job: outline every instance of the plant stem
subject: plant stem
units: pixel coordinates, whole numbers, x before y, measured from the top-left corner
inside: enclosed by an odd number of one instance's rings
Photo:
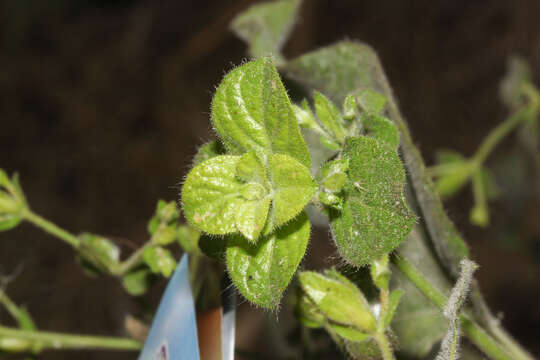
[[[115,270],[114,275],[121,277],[129,272],[134,268],[138,266],[142,262],[143,254],[145,249],[154,244],[150,241],[149,241],[134,252],[124,261],[118,265],[117,269]]]
[[[75,248],[78,248],[79,244],[79,240],[76,236],[61,228],[51,222],[36,214],[29,209],[27,209],[22,213],[25,219],[46,232],[62,240],[70,245]]]
[[[517,356],[514,352],[511,357],[492,337],[477,324],[465,314],[461,312],[460,317],[461,326],[465,335],[481,350],[487,355],[496,360],[516,360],[520,359],[527,360],[533,360],[528,357],[523,357]],[[396,254],[392,254],[392,261],[401,272],[431,301],[440,308],[443,309],[446,303],[446,297],[426,280],[423,276],[415,267],[402,257]]]
[[[508,134],[514,130],[531,111],[531,108],[536,106],[536,102],[533,102],[525,106],[513,114],[507,119],[494,128],[487,136],[481,144],[470,161],[474,161],[479,166],[483,163],[493,150]]]
[[[377,332],[375,336],[375,339],[382,354],[384,360],[395,360],[391,345],[390,344],[387,337],[384,333],[378,332]]]
[[[16,329],[0,326],[0,338],[15,339],[32,342],[44,349],[49,348],[58,350],[61,349],[99,349],[122,350],[137,350],[141,349],[141,343],[135,340],[127,338],[104,337],[66,334],[50,332],[32,331]]]

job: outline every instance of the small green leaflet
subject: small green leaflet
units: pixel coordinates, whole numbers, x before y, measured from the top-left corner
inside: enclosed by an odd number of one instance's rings
[[[371,311],[369,304],[360,290],[348,279],[331,268],[324,274],[310,271],[300,272],[299,278],[302,289],[309,298],[318,308],[321,313],[330,321],[337,324],[354,327],[359,330],[369,333],[375,332],[376,328],[376,320]]]
[[[366,131],[366,135],[374,138],[384,143],[392,148],[397,151],[399,144],[400,140],[399,136],[399,132],[397,128],[392,121],[381,115],[373,114],[365,114],[362,119],[363,124]]]
[[[226,75],[217,90],[212,103],[212,121],[226,148],[233,154],[241,154],[253,150],[264,159],[269,153],[280,153],[290,155],[308,168],[310,167],[310,158],[308,150],[300,131],[291,103],[271,58],[265,57],[237,67]]]
[[[255,244],[251,243],[242,236],[231,236],[228,240],[226,252],[226,262],[230,277],[243,296],[250,301],[264,308],[273,309],[278,305],[284,291],[289,283],[305,253],[310,234],[310,224],[306,214],[302,212],[299,216],[271,234],[263,237]]]
[[[316,183],[314,182],[308,169],[289,156],[281,154],[277,154],[270,157],[268,166],[270,175],[270,180],[274,188],[274,200],[272,212],[272,222],[278,226],[294,218],[307,204],[311,199],[316,190]]]
[[[193,160],[193,166],[197,165],[204,161],[216,156],[221,155],[225,155],[226,152],[221,142],[217,140],[214,140],[207,143],[200,147],[198,151]]]
[[[315,90],[314,94],[314,98],[316,113],[319,119],[323,125],[337,142],[341,144],[344,142],[346,130],[344,128],[343,119],[339,110],[330,100],[321,93]]]
[[[239,203],[246,201],[241,198],[241,188],[243,184],[236,176],[236,166],[240,158],[239,156],[224,155],[211,158],[194,167],[187,177],[182,190],[182,201],[184,213],[188,221],[194,226],[208,233],[217,235],[237,232],[234,219]]]
[[[176,262],[170,252],[166,249],[162,247],[158,246],[152,246],[144,249],[143,254],[143,259],[153,273],[160,273],[166,277],[170,276],[176,267]]]
[[[369,137],[356,137],[347,139],[342,155],[349,160],[349,180],[345,190],[345,200],[342,211],[330,210],[332,233],[340,255],[349,263],[356,266],[364,266],[379,258],[384,254],[392,252],[410,232],[416,219],[405,203],[402,192],[405,184],[405,174],[400,159],[395,151],[381,142]]]
[[[268,222],[267,229],[272,230],[295,217],[308,203],[317,188],[308,169],[292,157],[282,154],[272,154],[268,156],[267,170],[253,151],[240,156],[225,155],[213,157],[196,166],[187,176],[182,193],[182,199],[185,216],[192,225],[210,234],[221,235],[240,232],[251,241],[256,241]]]

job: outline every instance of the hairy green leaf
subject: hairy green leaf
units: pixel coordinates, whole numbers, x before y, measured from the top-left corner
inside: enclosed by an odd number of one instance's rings
[[[151,246],[144,249],[143,254],[143,259],[153,273],[160,273],[166,277],[169,277],[172,273],[176,266],[176,262],[170,252],[166,249],[159,246]]]
[[[15,228],[22,221],[22,217],[12,214],[0,214],[0,231],[6,231]]]
[[[348,94],[367,89],[381,92],[384,87],[381,80],[373,75],[370,71],[375,71],[379,63],[375,53],[368,45],[350,41],[343,41],[303,55],[290,61],[281,68],[287,76],[299,82],[308,89],[314,89],[323,93],[336,103],[342,103]]]
[[[201,234],[199,230],[191,226],[187,225],[182,225],[178,227],[176,237],[179,244],[184,251],[188,253],[192,253],[197,252],[199,241]]]
[[[315,108],[317,116],[323,125],[332,136],[338,143],[343,143],[345,138],[345,130],[343,124],[343,120],[340,112],[336,106],[326,97],[321,93],[315,90],[314,95]]]
[[[199,247],[202,252],[209,257],[216,260],[221,261],[225,260],[225,253],[227,241],[227,237],[220,237],[208,235],[203,233],[199,240]]]
[[[91,265],[98,267],[99,270],[107,272],[115,267],[118,263],[120,254],[119,248],[110,240],[104,237],[87,233],[83,233],[78,236],[80,242],[79,249],[79,253],[83,259],[89,261]]]
[[[323,326],[325,319],[324,315],[319,311],[317,307],[309,298],[303,291],[298,291],[300,292],[298,301],[295,308],[297,316],[304,326],[311,328],[319,328]]]
[[[364,127],[366,131],[366,135],[374,138],[384,143],[392,148],[396,150],[398,149],[400,140],[399,137],[399,132],[397,128],[392,121],[381,115],[373,114],[368,114],[362,117]]]
[[[282,0],[269,2],[253,5],[247,10],[236,17],[231,24],[231,28],[236,34],[248,44],[250,55],[255,58],[272,54],[277,57],[279,63],[284,61],[280,51],[292,28],[296,19],[296,16],[301,0]]]
[[[356,117],[357,113],[357,103],[355,98],[354,95],[350,94],[345,98],[342,108],[343,114],[343,118],[347,120],[352,120]]]
[[[142,268],[129,273],[123,277],[122,282],[123,286],[130,295],[137,296],[143,295],[148,289],[150,284],[151,274],[148,268]]]
[[[303,211],[299,216],[271,234],[260,238],[256,244],[251,243],[242,236],[229,236],[226,251],[226,262],[230,277],[242,295],[250,301],[264,308],[273,309],[278,305],[284,291],[289,283],[305,253],[310,233],[310,225],[306,215]]]
[[[316,272],[308,271],[299,274],[299,279],[303,290],[310,299],[329,320],[340,325],[344,325],[353,326],[362,331],[373,333],[376,328],[376,321],[370,309],[369,304],[360,290],[346,278],[334,270],[328,270],[324,275]]]
[[[390,294],[388,301],[388,309],[386,314],[383,320],[384,327],[387,328],[389,327],[397,309],[401,299],[404,293],[401,289],[397,289],[393,291]]]
[[[316,185],[308,169],[293,158],[289,156],[281,154],[275,154],[270,156],[268,165],[270,178],[273,188],[273,204],[271,216],[272,224],[278,226],[287,222],[296,216],[307,204],[310,201],[316,190]]]
[[[386,104],[386,98],[379,93],[369,89],[365,89],[357,92],[356,95],[356,100],[359,106],[363,111],[372,115],[376,115],[382,112]]]
[[[309,168],[310,164],[309,152],[300,131],[290,100],[271,59],[265,57],[239,66],[227,74],[217,89],[212,105],[212,121],[225,146],[234,154],[240,154],[253,150],[264,159],[270,153],[281,153],[290,155]]]
[[[411,230],[415,222],[415,217],[405,203],[403,195],[403,188],[405,184],[405,174],[400,159],[395,151],[374,139],[367,137],[347,138],[343,154],[349,161],[349,181],[346,187],[345,201],[341,212],[334,210],[330,211],[332,232],[340,254],[348,263],[357,266],[362,266],[368,264],[395,249]]]
[[[333,331],[335,331],[338,335],[347,340],[357,342],[361,342],[367,340],[370,336],[370,335],[360,331],[353,327],[336,324],[330,324],[329,327],[331,327]]]
[[[347,181],[347,173],[349,166],[348,159],[344,158],[333,160],[325,163],[321,169],[319,176],[319,181],[322,186],[327,190],[331,192],[340,192],[344,187]]]
[[[211,234],[224,234],[236,232],[235,216],[238,206],[246,200],[241,197],[241,192],[243,184],[236,174],[236,167],[240,156],[223,155],[211,158],[194,167],[187,177],[182,190],[182,199],[184,214],[191,225]]]
[[[197,153],[193,159],[193,166],[197,165],[204,161],[217,156],[226,154],[226,150],[223,145],[219,140],[214,140],[207,143],[200,147]]]

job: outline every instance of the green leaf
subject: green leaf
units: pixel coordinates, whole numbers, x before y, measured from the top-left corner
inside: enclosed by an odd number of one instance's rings
[[[377,259],[372,262],[370,268],[371,277],[374,283],[379,289],[386,290],[388,289],[391,273],[389,267],[389,258],[388,254],[384,254],[380,259]]]
[[[461,154],[456,151],[449,149],[441,149],[436,152],[436,160],[437,164],[441,165],[452,164],[461,164],[465,162],[466,158]]]
[[[337,107],[327,98],[320,92],[314,91],[314,98],[316,113],[319,119],[323,125],[338,143],[343,143],[345,138],[345,130],[343,126],[343,120],[341,115]]]
[[[409,233],[415,223],[415,216],[408,208],[404,201],[403,190],[405,183],[405,174],[400,160],[396,152],[374,139],[367,137],[347,138],[343,154],[349,161],[349,181],[346,187],[346,193],[342,211],[330,210],[332,233],[340,254],[348,263],[357,266],[366,265],[395,249]]]
[[[353,120],[357,115],[357,104],[354,95],[350,94],[345,98],[342,108],[343,114],[343,118],[346,120]]]
[[[329,192],[323,191],[319,191],[317,195],[318,200],[323,204],[329,206],[333,207],[341,211],[343,203],[343,198],[340,196]]]
[[[345,339],[350,341],[357,342],[361,342],[367,340],[370,336],[370,335],[360,331],[353,327],[336,324],[330,324],[329,326],[340,336]]]
[[[120,249],[111,241],[104,237],[88,233],[83,233],[78,236],[79,240],[79,253],[82,258],[87,261],[93,266],[97,267],[99,270],[107,272],[113,269],[119,263]]]
[[[175,240],[177,236],[177,232],[175,226],[163,226],[158,229],[152,238],[152,239],[156,244],[163,245],[168,245],[175,241]]]
[[[243,184],[236,175],[236,167],[240,157],[238,156],[223,155],[211,158],[194,167],[187,176],[182,191],[182,200],[184,215],[193,226],[211,234],[224,234],[236,232],[235,214],[238,206],[246,200],[241,197],[241,191]]]
[[[159,246],[152,246],[144,249],[143,254],[143,259],[153,273],[160,273],[166,277],[169,277],[172,273],[176,266],[176,262],[170,252],[166,249]]]
[[[392,148],[396,150],[398,149],[400,140],[399,137],[399,132],[397,128],[392,121],[381,115],[374,114],[370,114],[362,117],[363,123],[366,131],[366,135],[374,138],[384,143]]]
[[[253,150],[264,159],[270,153],[281,153],[290,155],[309,168],[310,164],[309,152],[302,136],[289,98],[275,67],[270,58],[265,57],[239,66],[227,74],[217,89],[212,105],[212,121],[224,144],[229,151],[235,154],[241,154]]]
[[[15,228],[22,221],[22,217],[19,216],[14,214],[0,214],[0,231],[6,231]]]
[[[249,240],[253,242],[256,241],[264,228],[269,210],[271,201],[270,197],[266,197],[259,201],[249,201],[241,203],[236,210],[235,220],[237,229]]]
[[[466,185],[470,178],[473,169],[471,165],[467,162],[464,163],[458,166],[457,164],[453,167],[453,171],[439,177],[436,181],[436,187],[439,194],[442,198],[447,198],[455,194]]]
[[[231,24],[231,28],[235,33],[239,37],[247,43],[249,47],[249,53],[254,58],[273,54],[278,58],[279,62],[285,62],[280,51],[292,28],[296,19],[300,0],[282,0],[253,5],[247,10],[236,17]]]
[[[302,127],[317,131],[321,131],[320,127],[317,122],[313,113],[310,108],[308,103],[305,98],[301,103],[301,107],[295,104],[292,105],[298,124]]]
[[[309,298],[306,294],[300,291],[299,299],[296,305],[295,309],[298,317],[301,322],[305,326],[309,328],[319,328],[323,326],[325,318],[320,312],[317,307]]]
[[[250,301],[264,308],[273,309],[278,305],[284,291],[289,283],[305,253],[310,233],[310,226],[307,215],[303,212],[293,220],[269,235],[260,238],[256,244],[252,244],[242,236],[231,236],[228,240],[226,252],[226,262],[230,277],[242,295]]]
[[[206,234],[202,234],[199,240],[199,247],[202,252],[209,257],[216,260],[221,261],[225,260],[225,249],[226,251],[227,238],[221,237],[211,236]]]
[[[193,166],[197,165],[204,161],[217,156],[226,154],[226,150],[221,142],[217,140],[213,140],[203,145],[199,150],[195,156],[193,160]]]
[[[396,312],[396,311],[404,292],[400,289],[398,289],[391,292],[388,301],[388,307],[387,312],[383,320],[384,328],[388,328]]]
[[[348,94],[367,89],[383,93],[384,85],[380,77],[373,76],[372,72],[380,71],[378,58],[374,51],[367,45],[350,41],[342,41],[333,45],[311,52],[289,61],[282,68],[286,76],[295,80],[308,89],[314,89],[323,93],[336,103],[342,103]],[[360,102],[357,96],[358,106]]]
[[[316,272],[308,271],[299,273],[299,279],[303,290],[310,299],[329,320],[335,323],[343,325],[353,326],[362,331],[369,333],[374,333],[376,329],[376,321],[370,309],[369,304],[360,290],[346,278],[334,270],[328,270],[325,275]]]
[[[320,184],[324,187],[324,189],[334,193],[339,192],[343,189],[347,181],[347,172],[349,165],[348,159],[344,158],[333,160],[325,163],[321,169],[319,176],[318,176]]]
[[[199,240],[201,235],[200,231],[192,226],[186,225],[180,225],[177,230],[177,240],[179,244],[184,251],[188,253],[193,253],[198,251]]]
[[[270,178],[273,188],[273,194],[274,196],[271,217],[273,225],[278,226],[289,221],[302,211],[311,199],[317,188],[308,168],[289,156],[281,154],[275,154],[270,156],[268,166]]]
[[[271,154],[267,156],[267,171],[253,151],[240,156],[217,156],[197,165],[187,176],[182,193],[182,198],[185,216],[192,225],[210,234],[221,235],[239,231],[251,241],[256,241],[269,218],[268,230],[270,231],[295,217],[308,203],[317,188],[308,169],[294,158],[283,154]],[[269,214],[271,201],[273,205]]]
[[[379,93],[369,89],[365,89],[360,91],[356,93],[356,99],[359,107],[365,112],[371,115],[376,115],[380,113],[384,110],[386,103],[386,98]]]
[[[238,178],[245,182],[252,183],[256,183],[261,185],[268,190],[270,186],[267,179],[266,170],[264,165],[260,159],[253,150],[249,152],[244,154],[243,154],[239,160],[236,166],[236,170]]]
[[[130,295],[137,296],[143,295],[148,290],[151,278],[151,274],[149,269],[144,268],[129,273],[123,277],[122,282],[124,288]]]

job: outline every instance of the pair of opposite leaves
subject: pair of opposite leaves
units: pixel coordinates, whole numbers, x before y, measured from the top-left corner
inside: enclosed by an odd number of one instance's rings
[[[207,145],[205,150],[208,158],[194,167],[187,177],[182,190],[183,213],[192,225],[211,235],[227,235],[226,261],[230,276],[241,293],[252,302],[267,308],[274,308],[280,301],[281,295],[290,281],[306,250],[310,232],[310,224],[303,209],[311,199],[317,187],[310,173],[310,155],[299,128],[288,95],[270,58],[261,58],[238,67],[225,76],[218,88],[212,103],[212,122],[228,152],[224,156]]]
[[[212,106],[212,121],[230,155],[213,154],[209,159],[197,165],[187,176],[182,193],[185,216],[191,224],[210,234],[221,235],[229,234],[226,253],[227,264],[232,279],[246,298],[264,307],[275,307],[305,252],[309,236],[309,222],[305,213],[299,214],[317,190],[309,170],[310,158],[289,99],[271,59],[263,58],[238,67],[229,73],[218,88]],[[402,193],[405,177],[395,146],[388,146],[383,139],[362,136],[346,139],[342,155],[350,161],[349,180],[344,192],[345,198],[343,212],[331,211],[332,231],[341,256],[352,264],[360,266],[394,249],[411,229],[415,219],[404,203]]]

